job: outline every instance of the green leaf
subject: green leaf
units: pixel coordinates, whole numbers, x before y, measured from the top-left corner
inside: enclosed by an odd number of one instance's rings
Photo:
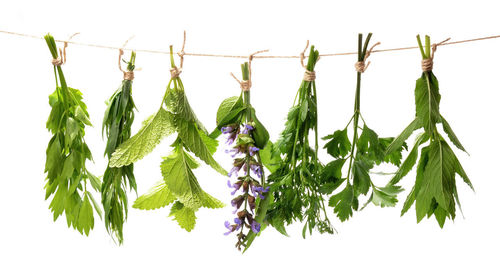
[[[345,157],[348,153],[349,152],[351,147],[351,143],[348,138],[347,132],[347,129],[342,130],[337,130],[332,134],[324,137],[321,139],[325,140],[332,139],[326,143],[324,147],[325,148],[326,148],[328,153],[335,158]]]
[[[371,202],[378,206],[383,207],[394,207],[396,204],[398,200],[397,199],[397,194],[403,191],[402,187],[391,185],[387,185],[387,186],[379,188],[375,187],[373,187],[373,193]]]
[[[353,186],[349,185],[345,187],[345,189],[337,194],[333,195],[329,200],[329,206],[334,207],[334,211],[337,215],[339,219],[343,222],[353,215],[353,206],[355,206],[355,199]]]
[[[101,180],[89,172],[87,170],[87,174],[92,187],[98,192],[102,191],[101,190],[102,185]]]
[[[421,77],[416,82],[415,95],[416,113],[416,117],[419,118],[425,130],[429,134],[435,130],[436,123],[440,122],[440,118],[439,107],[440,98],[438,82],[436,78],[432,72],[423,72]]]
[[[307,100],[303,100],[301,105],[300,108],[300,118],[301,122],[304,122],[306,119],[309,107],[308,106],[308,102]]]
[[[218,109],[216,118],[217,130],[224,126],[231,124],[233,124],[240,112],[244,110],[242,95],[230,97],[222,101]]]
[[[164,207],[172,203],[177,199],[175,195],[169,190],[167,185],[163,182],[162,182],[152,188],[146,193],[137,198],[133,204],[133,208],[144,210],[152,210]]]
[[[403,131],[398,137],[393,140],[391,144],[387,147],[386,152],[385,150],[386,155],[388,155],[394,152],[402,147],[405,142],[411,135],[415,130],[421,128],[422,126],[421,122],[419,118],[415,118]]]
[[[176,221],[178,222],[179,226],[189,232],[193,229],[196,223],[196,219],[195,212],[192,208],[184,206],[181,202],[177,201],[176,201],[172,207],[169,216],[173,216]]]
[[[270,140],[266,145],[265,148],[259,151],[259,154],[263,165],[272,173],[279,169],[281,161],[282,161],[279,155],[277,154],[273,151],[274,145]]]
[[[227,172],[216,162],[212,156],[212,153],[215,152],[217,145],[218,144],[216,140],[209,137],[202,131],[198,129],[196,124],[179,119],[175,121],[177,126],[179,136],[186,147],[190,151],[210,166],[215,170],[223,175],[227,176]]]
[[[75,109],[75,118],[79,121],[85,124],[86,125],[91,126],[91,123],[87,113],[79,106],[78,105]]]
[[[404,215],[414,203],[417,195],[421,187],[424,175],[425,169],[427,165],[429,158],[429,146],[422,148],[419,162],[417,167],[417,171],[415,184],[407,198],[403,206],[402,210],[401,215]]]
[[[90,199],[92,202],[94,208],[98,214],[101,220],[102,218],[102,211],[98,203],[94,198],[92,194],[89,192],[85,193],[90,197]]]
[[[394,185],[397,183],[405,176],[409,173],[415,164],[417,160],[418,156],[418,149],[421,144],[429,140],[429,136],[425,133],[421,133],[417,138],[414,146],[403,163],[401,165],[392,178],[389,182],[388,185]]]
[[[190,208],[197,209],[204,204],[206,197],[197,180],[192,171],[192,162],[194,159],[187,154],[181,147],[177,147],[167,158],[166,156],[161,164],[161,171],[165,182],[172,193],[176,195],[179,201]]]
[[[359,192],[366,196],[372,184],[371,179],[369,175],[369,170],[374,166],[370,164],[371,161],[366,158],[362,156],[358,155],[354,161],[352,169],[353,181],[353,185],[355,192]]]
[[[133,163],[141,159],[146,155],[150,153],[161,140],[163,138],[175,132],[174,126],[172,122],[171,114],[161,107],[158,112],[144,121],[143,126],[138,133],[123,143],[118,148],[113,154],[110,160],[110,167],[119,167]]]
[[[222,208],[226,205],[224,203],[217,199],[205,192],[203,192],[203,198],[202,202],[203,202],[202,206],[207,208],[211,208],[213,209],[218,208]]]
[[[94,225],[93,209],[88,196],[87,194],[84,194],[84,199],[79,211],[78,216],[78,222],[77,227],[79,231],[83,234],[83,232],[88,236],[91,229],[93,229]]]
[[[168,110],[174,114],[174,121],[177,126],[177,120],[185,121],[187,122],[196,123],[197,127],[203,132],[208,133],[204,126],[198,119],[192,109],[184,92],[179,90],[173,90],[168,93],[167,98],[165,102]]]
[[[365,153],[372,160],[379,164],[383,161],[384,157],[384,150],[383,145],[380,144],[378,135],[371,129],[365,124],[356,145],[357,145],[358,152]]]
[[[453,144],[459,149],[467,153],[467,152],[459,140],[449,124],[442,115],[441,117],[442,125],[443,125],[443,129],[450,139]]]
[[[68,117],[66,123],[66,129],[65,138],[66,144],[67,146],[71,145],[74,139],[78,136],[80,131],[80,127],[79,123],[72,118],[70,117]]]

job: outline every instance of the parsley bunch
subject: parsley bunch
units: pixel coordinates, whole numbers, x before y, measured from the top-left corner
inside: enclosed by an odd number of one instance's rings
[[[450,125],[440,113],[439,108],[441,98],[438,81],[431,69],[423,71],[421,77],[416,81],[415,94],[416,117],[391,144],[387,150],[387,154],[399,148],[410,136],[416,130],[423,128],[423,132],[417,136],[415,143],[408,156],[390,181],[388,186],[392,186],[400,181],[413,167],[417,162],[419,146],[429,141],[427,146],[420,149],[420,159],[417,166],[416,180],[413,188],[405,201],[402,211],[403,216],[415,202],[417,222],[421,221],[425,216],[429,217],[434,215],[440,227],[444,226],[446,218],[455,219],[456,205],[460,206],[456,185],[455,175],[457,174],[473,189],[472,184],[450,146],[438,131],[437,124],[441,123],[443,129],[453,144],[459,149],[466,152]],[[436,45],[431,52],[430,36],[425,36],[425,48],[423,47],[420,36],[416,36],[423,60],[432,63],[433,55]]]
[[[375,131],[369,128],[361,115],[360,104],[361,99],[360,95],[361,77],[362,72],[357,71],[357,82],[355,95],[354,114],[345,128],[323,138],[328,141],[324,147],[331,156],[336,158],[323,168],[320,179],[322,185],[319,191],[325,194],[330,194],[344,184],[343,189],[330,197],[329,206],[333,207],[336,214],[341,221],[349,219],[353,214],[353,210],[359,210],[359,195],[366,195],[371,191],[369,199],[364,206],[371,202],[382,207],[395,205],[397,201],[396,195],[403,189],[392,184],[382,187],[374,186],[369,173],[374,166],[384,162],[399,165],[402,157],[401,152],[406,145],[402,144],[391,149],[391,151],[385,151],[394,138],[380,138]],[[358,40],[358,62],[364,62],[366,58],[368,45],[372,34],[369,33],[363,45],[363,36],[359,33]],[[348,136],[348,127],[352,123],[353,132],[352,143]],[[347,165],[347,176],[343,176],[342,170]],[[359,125],[362,120],[363,126]],[[361,134],[358,133],[361,128]]]
[[[88,235],[90,231],[94,226],[94,208],[101,217],[101,211],[98,204],[87,189],[88,182],[99,193],[101,185],[99,180],[86,169],[86,160],[92,160],[92,154],[84,140],[85,126],[91,126],[86,106],[82,98],[82,94],[79,90],[68,87],[62,70],[61,65],[54,65],[54,71],[56,83],[56,90],[49,97],[49,103],[52,109],[46,125],[47,129],[54,135],[49,142],[46,152],[45,172],[47,173],[45,189],[46,193],[45,198],[53,197],[49,207],[53,213],[54,221],[64,213],[69,227],[71,226],[82,234]],[[45,39],[54,60],[65,59],[65,57],[59,57],[56,44],[52,35],[46,34]]]
[[[147,193],[139,197],[134,203],[133,208],[148,210],[161,208],[173,203],[170,213],[183,229],[190,231],[194,228],[196,219],[195,213],[200,207],[213,208],[223,208],[223,203],[203,191],[193,171],[200,164],[188,153],[192,153],[221,174],[227,175],[227,172],[211,157],[217,148],[218,142],[214,139],[209,137],[205,128],[197,118],[188,102],[181,79],[177,74],[170,79],[159,110],[143,122],[142,128],[133,136],[118,147],[111,157],[110,162],[110,167],[121,167],[136,162],[152,151],[155,147],[165,137],[177,133],[177,138],[172,145],[173,150],[161,163],[162,182],[154,187]],[[171,45],[170,52],[171,68],[178,70],[175,65]]]

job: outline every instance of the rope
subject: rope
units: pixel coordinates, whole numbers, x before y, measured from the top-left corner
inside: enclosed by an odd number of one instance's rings
[[[75,36],[79,34],[78,32],[70,36],[67,41],[64,41],[64,46],[62,51],[59,47],[59,57],[55,59],[52,59],[51,63],[55,66],[61,66],[66,63],[66,49],[68,45],[68,41],[69,41]]]
[[[252,75],[251,67],[251,63],[255,55],[261,53],[270,51],[268,50],[261,50],[256,52],[255,52],[247,56],[249,61],[248,64],[249,76],[248,80],[240,80],[232,73],[230,73],[233,78],[240,84],[240,87],[242,91],[250,91],[250,89],[252,85],[251,79]]]
[[[248,56],[240,55],[214,54],[204,53],[184,53],[183,56],[213,57],[226,58],[248,58]],[[484,40],[496,39],[500,38],[500,35],[494,35],[492,36],[482,37],[470,39],[448,42],[441,44],[442,46],[466,43]],[[55,40],[56,42],[60,42],[77,45],[98,48],[119,50],[120,47],[109,46],[105,45],[69,41]],[[385,52],[389,52],[407,50],[418,49],[418,46],[410,46],[408,47],[403,47],[373,50],[372,53]],[[0,33],[16,36],[25,37],[35,39],[44,39],[43,37],[27,34],[1,30]],[[265,59],[273,58],[282,59],[287,59],[300,58],[300,56],[288,55],[276,55],[272,56],[261,55],[254,58]],[[357,55],[357,51],[355,52],[346,52],[323,54],[318,55],[321,57],[338,56],[353,55]],[[137,49],[134,51],[139,52],[157,54],[169,54],[168,51],[145,49]],[[123,48],[123,50],[130,51],[134,49],[128,48]]]
[[[305,65],[304,62],[305,56],[305,52],[307,49],[309,45],[309,40],[307,40],[306,46],[303,51],[303,52],[300,53],[300,61],[302,66],[305,70],[303,79],[304,81],[308,81],[310,82],[315,80],[316,78],[315,72],[313,71],[309,71]],[[318,58],[319,60],[319,57]]]
[[[369,62],[365,64],[366,61],[368,57],[369,57],[373,50],[373,48],[380,44],[380,42],[377,42],[367,51],[363,60],[355,63],[355,68],[357,72],[364,73],[365,71],[368,67],[370,63],[370,61],[367,61]]]
[[[123,49],[132,38],[134,38],[134,36],[131,36],[130,38],[125,41],[125,42],[119,50],[118,65],[119,69],[123,74],[123,79],[131,81],[133,81],[134,77],[134,72],[132,71],[124,71],[121,66],[122,58],[123,53],[124,55],[124,51]]]

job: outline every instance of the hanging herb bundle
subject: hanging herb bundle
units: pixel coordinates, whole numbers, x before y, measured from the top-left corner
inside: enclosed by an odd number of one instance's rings
[[[173,150],[169,156],[165,157],[161,165],[161,171],[163,178],[163,182],[153,188],[147,193],[139,197],[134,203],[133,208],[148,210],[161,208],[173,203],[170,213],[183,229],[190,231],[194,228],[196,219],[195,213],[200,207],[213,208],[223,208],[223,203],[203,191],[193,171],[199,164],[188,152],[192,153],[221,174],[227,175],[226,171],[211,157],[216,150],[218,144],[216,140],[208,136],[206,130],[194,113],[185,95],[183,83],[179,77],[182,67],[183,59],[181,54],[181,69],[175,66],[172,49],[170,45],[171,77],[169,82],[159,110],[145,121],[138,133],[123,143],[113,154],[110,160],[110,167],[120,167],[131,164],[139,160],[152,151],[157,144],[165,137],[177,133],[177,138],[172,145]]]
[[[283,158],[277,169],[267,178],[272,188],[274,201],[270,206],[266,217],[269,223],[279,231],[286,235],[284,226],[290,224],[294,221],[306,221],[302,233],[304,238],[307,230],[311,233],[315,227],[321,233],[333,233],[333,229],[327,216],[324,203],[323,194],[320,190],[320,176],[323,166],[318,159],[318,133],[317,100],[314,66],[319,59],[319,52],[311,45],[307,66],[304,66],[303,59],[307,47],[301,55],[301,62],[306,71],[299,89],[295,97],[294,103],[288,114],[287,121],[280,137],[273,148],[273,155]],[[310,131],[314,131],[314,147],[310,147],[309,136]]]
[[[421,148],[419,161],[417,167],[416,181],[412,190],[405,201],[402,211],[403,216],[415,202],[417,222],[421,221],[425,216],[429,217],[434,215],[441,228],[447,218],[455,219],[456,203],[460,207],[455,178],[456,173],[474,190],[472,184],[450,146],[441,135],[437,128],[437,124],[441,123],[443,129],[453,144],[459,149],[466,152],[450,125],[440,113],[439,108],[440,98],[438,80],[432,72],[434,53],[439,44],[432,45],[432,50],[429,36],[425,36],[425,49],[422,44],[419,36],[417,36],[418,45],[422,55],[422,76],[416,81],[415,94],[416,117],[393,142],[388,148],[387,153],[397,149],[406,141],[415,130],[423,128],[423,133],[419,134],[411,151],[387,186],[392,186],[400,181],[415,165],[418,157],[418,149],[424,143],[429,142],[427,146]]]
[[[99,193],[101,184],[99,180],[86,169],[86,160],[92,160],[92,155],[84,139],[85,131],[85,126],[91,126],[86,106],[82,99],[82,94],[79,90],[68,87],[61,66],[65,63],[67,42],[65,43],[64,51],[58,50],[54,39],[51,34],[46,34],[45,39],[53,58],[54,71],[56,82],[56,90],[49,97],[49,103],[52,109],[46,125],[47,129],[53,134],[46,151],[46,159],[45,170],[47,174],[45,187],[46,193],[45,198],[53,197],[49,207],[53,213],[55,221],[60,215],[65,214],[68,226],[88,235],[90,231],[94,226],[94,208],[101,217],[101,212],[98,204],[87,189],[88,182]]]
[[[121,58],[124,50],[120,49],[119,62],[119,68],[124,74],[124,78],[120,86],[107,102],[108,107],[105,113],[102,128],[102,133],[106,135],[107,139],[105,154],[109,159],[118,146],[130,138],[131,134],[131,127],[134,120],[134,112],[135,106],[132,97],[132,82],[134,77],[133,72],[135,68],[135,61],[136,53],[132,51],[130,59],[127,63],[127,71],[121,70]],[[123,243],[123,225],[127,217],[128,211],[127,187],[137,193],[137,186],[133,171],[133,164],[125,165],[121,167],[110,167],[109,163],[104,173],[101,196],[104,212],[105,225],[108,232],[118,240],[119,244]]]
[[[234,146],[228,151],[234,158],[233,167],[229,174],[230,179],[234,175],[233,180],[228,180],[228,185],[233,191],[231,195],[240,194],[231,201],[236,216],[233,224],[226,220],[225,225],[228,230],[225,235],[235,232],[237,236],[236,246],[240,251],[242,247],[248,248],[254,238],[265,226],[264,219],[270,199],[269,189],[266,185],[262,159],[263,150],[269,145],[269,133],[258,119],[250,101],[251,73],[250,64],[247,62],[241,65],[243,81],[240,82],[242,91],[240,95],[226,99],[221,104],[217,113],[217,128],[212,134],[212,138],[220,135],[219,128],[228,138],[227,143]]]
[[[355,210],[359,209],[359,195],[366,195],[371,191],[370,197],[364,206],[371,202],[382,207],[395,205],[397,201],[397,194],[403,189],[392,184],[382,187],[374,186],[369,173],[374,166],[385,162],[399,166],[402,158],[401,151],[406,146],[402,144],[393,149],[385,155],[387,146],[392,142],[393,138],[380,138],[375,131],[369,128],[361,115],[360,106],[360,96],[361,76],[370,63],[365,63],[372,50],[378,43],[372,46],[370,50],[367,50],[372,33],[369,33],[363,45],[363,36],[359,33],[358,40],[358,61],[355,65],[357,73],[357,83],[355,97],[354,114],[345,128],[323,138],[325,140],[329,140],[324,147],[331,156],[336,159],[324,166],[320,179],[323,186],[319,190],[328,195],[345,183],[345,187],[341,191],[331,196],[329,200],[329,206],[334,207],[334,211],[340,220],[344,221],[350,218]],[[353,133],[352,142],[348,137],[348,127],[352,123]],[[342,176],[342,169],[347,166],[347,176]],[[358,129],[363,129],[359,136]],[[360,127],[360,118],[363,123]]]

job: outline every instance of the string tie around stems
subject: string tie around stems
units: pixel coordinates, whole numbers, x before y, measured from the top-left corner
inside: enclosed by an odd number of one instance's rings
[[[315,80],[316,78],[315,72],[313,71],[309,71],[305,65],[304,62],[305,56],[305,52],[307,49],[309,45],[309,40],[307,40],[306,46],[303,52],[300,53],[300,61],[302,66],[305,70],[303,78],[304,81],[308,81],[310,82]],[[319,60],[319,55],[318,58]]]
[[[132,71],[124,71],[121,66],[122,56],[124,54],[124,50],[123,49],[132,38],[134,38],[134,36],[131,36],[130,38],[125,41],[125,42],[119,50],[118,65],[119,69],[123,74],[123,79],[126,80],[133,81],[134,77],[134,72]]]
[[[248,64],[249,76],[248,80],[240,80],[232,73],[230,73],[233,78],[240,84],[240,87],[242,91],[250,91],[250,89],[252,85],[251,77],[252,77],[251,67],[251,63],[255,55],[261,53],[267,52],[270,50],[262,50],[253,53],[248,56],[248,60],[249,60]]]
[[[69,41],[75,36],[79,34],[78,32],[72,35],[65,41],[64,42],[64,46],[62,51],[60,47],[59,50],[59,57],[56,59],[52,59],[51,63],[55,66],[60,66],[66,63],[66,49],[68,45],[68,41]]]
[[[372,52],[373,49],[378,45],[380,45],[380,42],[377,42],[367,51],[363,60],[355,63],[355,67],[356,71],[360,73],[364,73],[368,67],[370,63],[370,61],[369,60],[366,64],[367,57],[368,58]]]
[[[171,77],[171,78],[175,78],[179,77],[182,72],[183,66],[184,57],[185,53],[184,48],[185,50],[186,36],[186,31],[184,31],[183,36],[183,43],[181,51],[180,51],[177,53],[180,58],[180,66],[178,67],[176,66],[170,69]]]
[[[423,72],[427,72],[432,71],[433,67],[433,63],[434,55],[437,49],[437,46],[443,45],[446,42],[452,38],[447,38],[447,39],[443,41],[436,44],[432,44],[432,46],[431,57],[422,60],[421,62],[422,70]]]

